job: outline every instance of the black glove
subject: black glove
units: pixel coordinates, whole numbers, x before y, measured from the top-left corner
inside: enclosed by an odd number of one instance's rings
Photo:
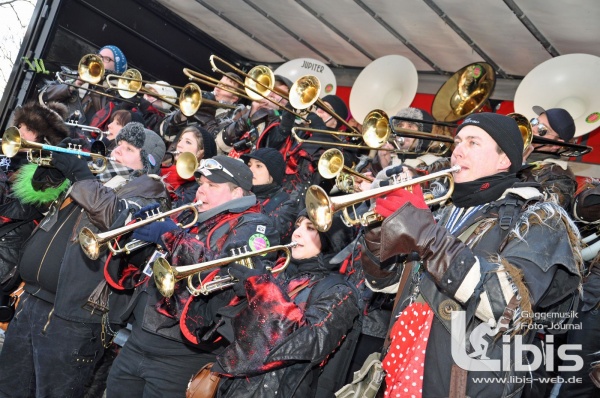
[[[153,212],[153,211],[157,210],[160,206],[160,204],[158,203],[155,203],[148,205],[141,208],[135,213],[133,215],[134,218],[142,220],[146,219],[148,216],[152,216]]]
[[[57,152],[52,155],[52,165],[73,183],[84,180],[95,178],[88,166],[88,162],[90,158],[84,156],[80,157],[72,154]]]
[[[163,245],[162,239],[162,235],[168,232],[175,230],[179,228],[174,221],[167,217],[164,221],[156,221],[145,225],[134,230],[132,235],[132,239],[137,239],[143,241],[155,243],[159,245]]]
[[[238,281],[233,287],[235,294],[240,297],[246,297],[245,281],[250,277],[264,274],[267,272],[267,268],[260,259],[254,257],[253,260],[254,264],[254,268],[249,268],[243,265],[235,263],[228,267],[228,273]]]

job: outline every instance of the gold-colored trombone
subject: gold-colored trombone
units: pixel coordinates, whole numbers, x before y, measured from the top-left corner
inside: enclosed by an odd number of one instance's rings
[[[331,116],[344,125],[352,132],[356,134],[361,134],[356,128],[352,126],[328,107],[324,101],[319,98],[321,88],[321,84],[319,80],[316,76],[306,75],[295,81],[290,89],[289,100],[290,105],[295,109],[302,110],[310,108],[312,105],[316,105]]]
[[[532,144],[538,144],[542,146],[538,147],[534,147],[533,152],[538,153],[558,155],[564,157],[577,157],[582,156],[592,151],[594,147],[554,140],[539,136],[533,134],[533,130],[529,121],[524,115],[517,113],[511,113],[507,115],[513,118],[517,123],[522,135],[524,143],[524,147],[523,152],[526,152],[527,148]],[[540,148],[547,145],[554,146],[559,146],[563,148],[556,152],[546,151]]]
[[[275,274],[284,271],[289,264],[291,257],[291,249],[297,245],[296,241],[286,245],[279,245],[251,252],[242,252],[240,247],[238,255],[232,249],[232,256],[196,264],[181,266],[172,266],[163,258],[158,258],[153,264],[153,273],[156,286],[160,293],[166,297],[170,297],[174,294],[175,285],[178,281],[188,278],[188,289],[192,295],[197,296],[201,294],[207,295],[215,291],[224,289],[233,286],[237,281],[231,276],[218,276],[213,280],[205,284],[200,283],[199,287],[195,287],[192,280],[194,275],[234,263],[241,263],[250,268],[253,268],[252,257],[261,256],[272,252],[283,251],[286,257],[285,263],[281,266],[275,269],[268,269]]]
[[[186,210],[190,210],[194,213],[194,217],[192,221],[185,225],[180,225],[181,228],[188,228],[194,225],[198,218],[198,211],[196,207],[202,204],[201,202],[187,204],[171,210],[151,215],[144,219],[132,224],[101,233],[96,234],[86,227],[81,230],[79,234],[79,242],[82,249],[89,259],[96,260],[107,247],[114,255],[122,253],[128,254],[133,251],[152,243],[136,240],[132,240],[122,247],[119,246],[117,238],[138,228],[156,221],[160,221],[169,216]]]
[[[246,99],[250,101],[254,100],[243,91],[235,88],[225,86],[220,80],[193,70],[188,68],[183,68],[183,73],[188,77],[190,81],[196,82],[202,84],[208,85],[212,87],[218,87],[222,90],[226,91],[235,95]],[[227,74],[226,76],[231,79]]]
[[[327,193],[320,187],[316,185],[310,186],[306,194],[305,200],[308,216],[319,232],[326,232],[331,227],[334,213],[343,209],[345,222],[349,225],[356,225],[358,224],[367,225],[375,221],[381,220],[380,216],[373,212],[368,212],[358,219],[351,219],[347,212],[348,207],[362,202],[366,200],[382,196],[394,190],[411,186],[443,177],[447,177],[449,181],[449,186],[448,190],[444,196],[432,199],[426,200],[427,205],[431,205],[445,201],[451,196],[454,188],[454,181],[452,173],[460,171],[460,166],[454,166],[448,169],[439,171],[422,177],[418,177],[398,184],[381,187],[366,191],[334,197],[329,197]]]
[[[87,54],[82,57],[78,65],[78,75],[80,79],[87,82],[92,84],[96,84],[100,82],[104,76],[105,70],[104,65],[102,59],[99,55],[95,54]]]
[[[435,145],[431,144],[426,146],[423,151],[404,150],[400,150],[401,153],[407,155],[413,154],[418,155],[422,155],[427,153],[439,156],[443,156],[450,148],[454,141],[453,137],[441,134],[436,134],[398,127],[396,127],[396,121],[405,121],[411,123],[422,123],[430,124],[434,126],[440,125],[446,127],[455,128],[459,125],[452,123],[434,121],[432,122],[423,120],[394,116],[390,118],[390,125],[391,131],[395,137],[402,139],[407,138],[411,138],[421,140],[426,140],[439,143]],[[445,145],[444,143],[449,144],[451,145]]]
[[[13,157],[21,150],[28,150],[27,158],[29,162],[36,163],[41,166],[52,167],[52,161],[51,152],[58,152],[70,154],[82,157],[89,157],[92,161],[88,164],[92,173],[100,173],[105,170],[110,159],[100,154],[82,151],[74,148],[66,148],[33,142],[28,141],[22,138],[17,127],[11,125],[4,133],[2,139],[2,152],[8,157]],[[42,150],[50,152],[50,156],[42,156]],[[35,149],[40,151],[40,156],[36,156],[32,153]],[[101,162],[99,166],[97,162]]]
[[[341,191],[348,192],[354,192],[353,179],[346,177],[353,176],[371,182],[375,181],[372,178],[362,174],[345,165],[344,157],[342,151],[336,148],[332,148],[327,150],[320,156],[317,167],[320,175],[326,179],[336,178],[336,185]]]

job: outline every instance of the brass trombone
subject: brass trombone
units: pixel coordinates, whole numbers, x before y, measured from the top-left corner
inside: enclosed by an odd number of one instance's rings
[[[311,185],[306,193],[305,203],[309,218],[320,232],[325,232],[331,227],[334,213],[340,210],[344,209],[344,216],[345,222],[349,225],[367,225],[373,222],[382,220],[380,216],[373,212],[368,212],[358,219],[351,219],[347,212],[348,207],[362,202],[366,200],[382,196],[394,190],[407,187],[436,179],[442,177],[447,177],[449,181],[449,188],[445,195],[437,198],[425,200],[427,204],[431,205],[445,201],[450,197],[454,189],[454,181],[452,173],[460,171],[460,166],[456,165],[448,169],[432,173],[426,176],[414,178],[410,180],[394,185],[385,186],[362,192],[334,197],[329,197],[327,193],[320,187],[316,185]]]
[[[108,164],[109,158],[100,154],[82,151],[74,148],[66,148],[33,142],[28,141],[22,138],[17,127],[12,126],[5,131],[2,138],[2,151],[8,157],[14,157],[20,150],[25,149],[29,150],[27,157],[30,162],[35,163],[41,166],[52,167],[52,157],[43,157],[41,151],[43,150],[51,152],[59,152],[91,158],[89,165],[90,169],[93,173],[100,173],[104,171]],[[40,150],[40,156],[35,156],[32,150]],[[96,165],[99,160],[101,162],[99,166]]]
[[[291,249],[297,245],[296,241],[285,245],[279,245],[251,252],[242,252],[240,247],[238,255],[232,249],[232,256],[196,264],[181,266],[172,266],[162,257],[157,259],[153,264],[153,273],[156,286],[160,293],[166,297],[170,297],[174,294],[175,285],[178,281],[188,278],[188,289],[192,295],[197,296],[201,294],[207,295],[215,291],[224,289],[233,286],[237,281],[231,276],[217,276],[214,280],[204,284],[200,281],[199,287],[193,286],[193,276],[202,272],[212,270],[227,265],[231,263],[240,262],[249,268],[253,267],[251,258],[279,251],[284,251],[286,258],[285,263],[281,266],[275,269],[268,269],[273,273],[278,273],[284,271],[289,264],[291,257]]]
[[[189,209],[194,213],[194,217],[192,221],[185,225],[180,225],[181,228],[188,228],[194,225],[198,218],[198,211],[196,207],[202,204],[200,201],[195,203],[187,204],[171,210],[151,215],[144,219],[132,224],[101,233],[96,234],[86,227],[81,230],[79,234],[79,242],[82,249],[88,258],[94,260],[98,259],[103,250],[107,247],[114,255],[122,253],[128,254],[133,251],[151,244],[150,242],[136,240],[132,240],[122,247],[119,246],[117,238],[140,227],[165,218],[169,216]],[[113,239],[113,244],[110,243]]]
[[[188,68],[183,68],[183,73],[188,77],[190,81],[196,82],[202,84],[208,85],[212,87],[218,87],[222,90],[226,91],[235,95],[246,99],[253,102],[253,98],[247,95],[244,91],[240,90],[230,87],[224,86],[219,80],[212,77],[193,70]],[[226,76],[231,79],[227,74]]]
[[[308,123],[306,117],[286,107],[268,97],[268,95],[273,89],[275,80],[273,72],[268,67],[260,65],[252,68],[247,74],[238,68],[216,56],[210,55],[210,62],[214,71],[226,75],[226,73],[215,65],[215,60],[219,60],[229,67],[236,73],[245,77],[244,81],[233,78],[227,75],[228,78],[244,87],[247,95],[250,100],[255,101],[266,100],[282,108]],[[277,94],[291,103],[290,98],[279,92]]]
[[[542,147],[546,145],[553,145],[565,148],[556,152],[546,151],[539,148],[541,147],[534,147],[533,152],[538,153],[558,155],[564,157],[577,157],[582,156],[592,151],[593,147],[584,145],[574,144],[556,140],[552,140],[541,136],[534,135],[530,122],[524,115],[517,113],[511,113],[507,115],[513,118],[517,123],[522,135],[524,143],[524,147],[523,151],[524,153],[531,144],[540,144]]]
[[[294,109],[302,110],[310,108],[312,105],[316,105],[348,128],[352,132],[359,135],[359,131],[330,109],[319,97],[321,89],[321,85],[319,80],[316,76],[306,75],[295,81],[290,89],[289,102]]]
[[[352,176],[357,177],[370,182],[374,182],[374,179],[358,172],[344,165],[344,157],[342,151],[336,148],[331,148],[324,152],[319,159],[317,168],[321,176],[326,179],[336,178],[336,185],[341,191],[348,192],[353,192],[354,189],[352,179],[347,177]]]
[[[426,123],[434,125],[440,125],[451,128],[455,128],[459,125],[453,123],[437,122],[439,121],[432,122],[416,119],[402,117],[394,116],[390,118],[390,128],[395,137],[399,137],[400,139],[411,138],[422,140],[426,140],[439,143],[435,145],[430,144],[422,151],[418,150],[414,151],[409,149],[407,150],[398,150],[403,154],[407,155],[409,154],[422,155],[427,153],[439,156],[443,156],[454,142],[454,138],[453,137],[441,134],[436,134],[398,127],[394,126],[396,121],[405,121],[411,123]],[[433,149],[437,147],[437,151]],[[444,143],[449,144],[451,145],[445,145]]]

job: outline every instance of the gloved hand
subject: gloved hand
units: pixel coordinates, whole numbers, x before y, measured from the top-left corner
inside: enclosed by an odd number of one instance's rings
[[[255,257],[253,258],[254,264],[254,268],[249,268],[243,265],[235,263],[230,265],[228,268],[228,273],[238,281],[233,287],[234,292],[237,296],[244,297],[246,296],[245,281],[249,278],[253,276],[261,275],[267,272],[267,268],[262,262],[261,260]]]
[[[175,222],[169,218],[167,218],[163,221],[156,221],[138,228],[133,231],[132,238],[134,239],[138,239],[143,241],[155,243],[159,245],[163,245],[162,238],[161,240],[162,235],[168,232],[173,231],[179,228]]]
[[[376,199],[375,212],[385,218],[389,217],[393,213],[407,203],[412,203],[415,208],[422,209],[429,209],[425,202],[420,185],[418,183],[412,187],[413,193],[405,189],[398,189],[392,191],[385,196]]]
[[[135,213],[133,215],[134,218],[142,220],[146,219],[149,215],[151,216],[155,210],[156,210],[160,207],[160,203],[155,203],[148,205],[141,208]]]
[[[52,156],[52,165],[73,183],[84,180],[95,178],[89,168],[88,161],[91,159],[87,157],[81,157],[71,154],[56,152]]]

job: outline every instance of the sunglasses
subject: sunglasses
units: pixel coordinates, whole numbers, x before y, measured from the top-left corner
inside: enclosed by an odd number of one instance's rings
[[[538,135],[543,137],[549,132],[549,128],[543,124],[544,123],[539,122],[538,118],[534,118],[530,120],[531,126],[532,127],[538,126]]]
[[[224,172],[230,176],[232,178],[234,178],[233,174],[219,163],[217,160],[210,158],[208,159],[202,159],[199,164],[198,170],[203,170],[201,169],[210,170],[220,170]]]

